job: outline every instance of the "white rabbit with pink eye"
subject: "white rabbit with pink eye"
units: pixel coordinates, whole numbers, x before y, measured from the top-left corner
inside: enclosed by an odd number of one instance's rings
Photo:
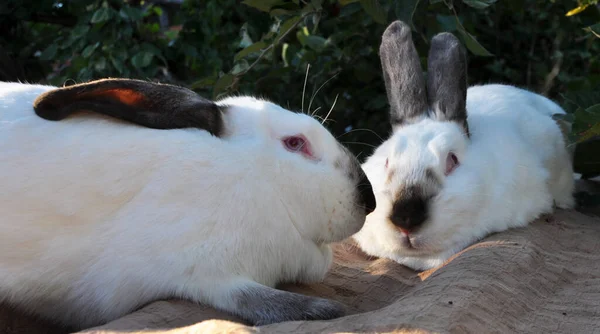
[[[393,134],[362,164],[376,194],[377,209],[368,216],[365,225],[353,238],[365,252],[371,255],[391,259],[419,271],[438,266],[462,249],[491,233],[524,226],[542,214],[552,212],[554,205],[560,208],[572,208],[574,183],[571,161],[562,132],[551,115],[565,113],[558,105],[543,96],[511,86],[496,84],[467,87],[466,55],[458,39],[450,33],[441,33],[432,38],[428,59],[427,80],[423,76],[417,52],[412,41],[410,28],[399,20],[389,26],[382,37],[380,55],[390,108]]]
[[[323,279],[333,259],[330,244],[356,234],[376,204],[372,188],[357,159],[318,122],[305,114],[290,112],[268,101],[247,97],[232,97],[214,103],[183,87],[126,79],[105,79],[62,88],[16,83],[0,83],[0,272],[0,302],[77,329],[106,323],[153,301],[168,298],[181,298],[209,305],[234,314],[255,325],[292,320],[330,319],[344,315],[345,306],[333,301],[273,289],[280,282],[315,282]]]

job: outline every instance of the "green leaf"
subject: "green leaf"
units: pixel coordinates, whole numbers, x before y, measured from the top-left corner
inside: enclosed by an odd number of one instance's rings
[[[397,19],[402,21],[406,23],[410,26],[413,26],[412,20],[413,16],[418,5],[421,0],[396,0],[396,7],[395,11]]]
[[[562,107],[569,113],[573,113],[580,109],[586,109],[590,107],[595,105],[600,104],[600,92],[596,91],[571,91],[561,95],[565,101],[562,103]]]
[[[232,69],[230,73],[234,75],[237,75],[245,71],[249,68],[249,63],[244,59],[242,59],[242,60],[236,63]]]
[[[488,7],[498,1],[496,0],[463,0],[463,3],[467,4],[467,5],[477,9],[483,9]]]
[[[162,52],[159,48],[152,44],[146,42],[141,45],[141,49],[144,51],[146,51],[151,53],[154,55],[159,57],[162,56]]]
[[[327,39],[324,38],[320,36],[312,35],[306,36],[305,43],[309,48],[310,48],[316,51],[320,51],[324,49],[327,45],[328,43]]]
[[[163,55],[162,50],[154,45],[146,42],[141,45],[141,46],[140,50],[148,52],[152,54],[156,57],[160,59],[162,62],[166,64],[167,62]]]
[[[268,13],[271,9],[273,7],[280,4],[285,4],[285,1],[281,0],[244,0],[242,3],[246,5]]]
[[[600,123],[595,123],[597,124],[594,124],[588,129],[578,135],[577,143],[582,143],[595,138],[600,137]]]
[[[198,56],[198,52],[197,48],[191,45],[186,43],[182,43],[181,45],[181,49],[184,53],[186,56],[191,57],[193,58]]]
[[[161,16],[163,13],[163,9],[161,7],[155,6],[153,7],[153,11],[157,16]]]
[[[83,25],[78,25],[74,27],[71,31],[71,34],[73,38],[78,38],[82,37],[88,33],[90,29],[90,26],[86,24],[81,24]]]
[[[580,13],[584,11],[590,4],[581,4],[581,5],[571,10],[564,15],[566,16],[572,16]]]
[[[131,62],[134,67],[138,68],[142,68],[146,67],[150,65],[154,56],[154,54],[150,52],[146,51],[140,51],[132,57]]]
[[[374,21],[380,24],[386,24],[387,18],[387,14],[384,9],[380,5],[378,0],[359,0],[364,10],[372,17]]]
[[[216,75],[211,75],[213,76],[206,77],[195,82],[191,84],[191,89],[205,88],[213,86],[217,80]]]
[[[600,136],[600,104],[596,104],[587,108],[580,108],[576,110],[574,114],[575,120],[573,124],[572,132],[576,139],[576,142],[579,143],[586,141],[595,137]]]
[[[456,21],[454,16],[446,15],[436,15],[436,19],[439,24],[440,24],[441,28],[441,30],[448,32],[452,32],[457,30],[457,21]]]
[[[82,56],[85,58],[89,58],[100,44],[98,41],[97,43],[86,46],[82,52]]]
[[[594,115],[593,118],[595,122],[600,122],[600,103],[598,104],[597,104],[587,108],[586,111],[587,112]]]
[[[307,27],[303,27],[303,29],[300,29],[296,34],[298,41],[303,45],[301,46],[306,46],[307,42],[306,41],[307,37],[309,34]]]
[[[289,65],[289,63],[287,59],[287,52],[289,48],[289,44],[288,43],[284,43],[282,46],[281,57],[284,63],[284,67],[288,67]]]
[[[240,29],[240,33],[241,39],[239,45],[240,47],[244,48],[249,46],[253,44],[253,42],[251,38],[248,33],[247,23],[244,23]]]
[[[351,16],[361,11],[361,5],[358,3],[351,3],[341,8],[339,16],[339,18],[345,18],[349,16]]]
[[[109,57],[111,58],[109,58],[114,68],[121,74],[123,74],[124,70],[124,66],[123,62],[119,59],[112,56]]]
[[[237,53],[234,58],[234,61],[237,61],[253,53],[260,52],[263,48],[268,47],[266,43],[262,41],[259,41],[245,48]]]
[[[600,104],[597,104],[592,106],[585,109],[581,108],[576,111],[575,114],[575,122],[584,122],[591,125],[591,124],[596,123],[600,123]]]
[[[294,14],[297,12],[293,10],[289,10],[281,8],[276,8],[270,11],[270,15],[273,17],[278,17],[287,15]]]
[[[102,7],[97,10],[94,13],[90,21],[93,24],[99,23],[107,21],[111,18],[112,14],[110,9],[105,7]]]
[[[39,59],[45,61],[52,60],[55,56],[57,52],[58,48],[58,45],[55,43],[53,43],[44,50],[39,57]]]
[[[282,23],[279,29],[279,33],[274,41],[278,42],[281,37],[293,26],[302,18],[300,16],[296,16],[289,19]]]
[[[221,93],[227,90],[231,85],[233,83],[234,75],[230,74],[225,74],[218,79],[214,86],[213,91],[213,96],[217,96]]]
[[[586,31],[594,34],[595,36],[600,38],[600,23],[596,23],[596,24],[589,26],[583,29]]]
[[[311,0],[311,3],[314,8],[318,10],[321,10],[322,8],[322,0]]]
[[[463,38],[465,44],[468,49],[474,54],[480,56],[484,56],[488,57],[493,55],[478,42],[475,37],[468,33],[460,23],[456,17],[458,30]]]
[[[119,12],[119,14],[122,18],[127,19],[133,21],[138,21],[142,19],[144,15],[143,11],[137,8],[133,8],[128,6],[124,6]]]
[[[103,72],[106,68],[106,63],[107,63],[105,58],[103,57],[102,56],[99,60],[94,63],[94,69],[99,72]]]

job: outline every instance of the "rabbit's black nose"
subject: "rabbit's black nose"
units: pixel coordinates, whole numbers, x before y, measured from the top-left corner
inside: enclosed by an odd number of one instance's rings
[[[360,169],[359,174],[359,180],[358,187],[361,205],[363,206],[367,215],[374,211],[376,207],[376,201],[372,186],[366,175],[362,169]]]
[[[392,223],[406,233],[414,232],[417,229],[428,219],[428,204],[429,200],[420,195],[418,190],[413,187],[402,192],[402,196],[394,202],[390,219]]]

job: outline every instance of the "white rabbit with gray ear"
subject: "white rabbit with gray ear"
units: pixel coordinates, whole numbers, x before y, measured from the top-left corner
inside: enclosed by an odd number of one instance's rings
[[[329,319],[344,315],[344,306],[333,301],[273,289],[279,282],[312,282],[322,280],[333,259],[328,243],[348,238],[362,227],[366,215],[374,209],[375,199],[369,182],[358,162],[319,122],[304,114],[290,112],[270,102],[249,97],[234,97],[213,103],[182,87],[125,79],[105,79],[62,88],[14,83],[0,83],[0,284],[0,301],[74,328],[84,328],[108,322],[157,299],[177,297],[206,304],[237,315],[255,325],[291,320]]]
[[[449,33],[440,33],[432,39],[429,51],[427,81],[423,77],[418,55],[412,41],[410,28],[401,21],[391,23],[383,35],[380,54],[391,113],[392,135],[362,164],[376,195],[377,209],[368,216],[365,225],[354,237],[362,249],[370,255],[389,258],[414,269],[423,270],[440,265],[451,256],[486,235],[511,228],[524,226],[542,214],[552,212],[554,203],[559,208],[572,208],[574,182],[571,161],[561,130],[551,115],[565,113],[557,104],[542,96],[512,86],[492,84],[467,88],[466,55],[457,38]]]

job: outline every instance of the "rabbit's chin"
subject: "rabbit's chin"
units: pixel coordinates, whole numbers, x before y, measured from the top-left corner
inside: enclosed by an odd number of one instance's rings
[[[429,242],[427,237],[417,235],[409,237],[400,233],[394,233],[393,237],[396,241],[385,242],[378,244],[373,243],[373,241],[359,232],[353,238],[359,245],[364,252],[370,255],[389,259],[417,271],[426,270],[442,265],[448,259],[459,250],[455,248],[442,250],[438,248],[439,244]]]
[[[469,244],[469,242],[459,242],[455,239],[462,239],[466,240],[466,238],[459,238],[455,235],[451,243],[440,240],[438,233],[429,233],[427,227],[421,232],[414,233],[408,236],[400,231],[390,222],[384,219],[368,219],[363,229],[354,235],[353,238],[364,252],[372,256],[387,258],[393,260],[414,270],[427,270],[443,264],[446,260]]]

